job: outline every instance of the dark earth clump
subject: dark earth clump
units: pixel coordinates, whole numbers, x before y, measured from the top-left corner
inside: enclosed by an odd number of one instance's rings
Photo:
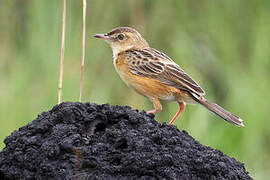
[[[56,106],[48,112],[41,113],[34,121],[14,132],[4,140],[6,146],[0,153],[0,179],[80,179],[107,179],[111,180],[128,179],[143,179],[147,180],[158,179],[184,179],[188,180],[197,179],[252,179],[248,174],[243,164],[225,155],[221,152],[200,144],[184,131],[179,131],[177,127],[165,124],[160,124],[154,120],[154,115],[149,115],[144,112],[139,112],[126,106],[119,106],[99,105],[88,103],[71,103],[67,102]]]

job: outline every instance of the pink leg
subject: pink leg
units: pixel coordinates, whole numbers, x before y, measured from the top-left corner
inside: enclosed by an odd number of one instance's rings
[[[170,125],[174,123],[174,122],[179,116],[183,111],[185,107],[185,103],[183,102],[178,102],[179,106],[180,106],[179,110],[174,117],[170,122],[169,125],[170,123]]]
[[[153,104],[155,109],[154,110],[150,110],[146,112],[149,114],[154,114],[158,113],[162,110],[162,106],[159,100],[155,98],[153,100]]]

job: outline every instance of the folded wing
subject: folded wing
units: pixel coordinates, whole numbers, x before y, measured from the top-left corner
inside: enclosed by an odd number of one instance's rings
[[[171,86],[194,93],[199,96],[203,96],[205,93],[203,89],[186,73],[174,62],[165,54],[156,50],[157,49],[149,48],[148,49],[138,50],[130,50],[126,51],[127,55],[126,59],[132,73],[141,76],[149,77],[158,80],[163,83],[167,85]]]

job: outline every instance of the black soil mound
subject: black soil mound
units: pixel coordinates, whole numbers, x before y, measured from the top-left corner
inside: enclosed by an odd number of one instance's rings
[[[179,131],[177,127],[159,123],[155,121],[153,115],[148,115],[144,112],[139,112],[126,106],[116,106],[75,103],[63,103],[54,107],[51,111],[42,113],[34,121],[14,132],[4,140],[6,146],[0,153],[0,179],[47,179],[107,179],[111,180],[128,179],[143,179],[147,180],[156,179],[232,179],[251,179],[243,164],[225,155],[219,151],[203,145],[196,141],[184,131]]]

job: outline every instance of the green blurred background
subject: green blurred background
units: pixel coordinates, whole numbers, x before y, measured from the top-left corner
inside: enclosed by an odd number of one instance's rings
[[[151,102],[130,89],[120,80],[113,67],[111,50],[105,42],[92,38],[93,34],[106,32],[118,26],[130,26],[136,28],[148,41],[151,46],[169,55],[206,90],[208,99],[214,101],[243,118],[246,128],[239,128],[229,124],[200,106],[189,105],[176,123],[179,129],[184,129],[203,144],[216,148],[233,157],[245,163],[247,169],[255,179],[267,179],[270,175],[270,123],[269,119],[270,101],[270,1],[266,0],[257,1],[237,0],[202,1],[188,0],[132,0],[117,0],[113,1],[97,0],[88,0],[87,17],[86,61],[84,83],[83,102],[109,103],[115,105],[128,105],[140,110],[148,110],[152,108]],[[50,110],[57,102],[57,91],[60,53],[62,1],[50,1],[18,0],[8,1],[0,0],[0,125],[0,149],[4,148],[3,139],[15,130],[36,118],[39,113]],[[67,15],[65,61],[63,89],[63,101],[78,101],[79,89],[81,54],[82,22],[82,4],[80,0],[67,1]],[[164,107],[162,112],[155,117],[160,122],[168,122],[179,108],[176,103],[163,103]]]

